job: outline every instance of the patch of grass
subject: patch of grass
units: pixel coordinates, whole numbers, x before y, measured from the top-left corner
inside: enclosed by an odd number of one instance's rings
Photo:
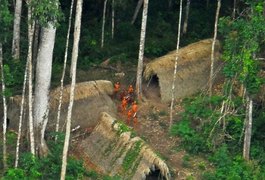
[[[116,122],[118,123],[118,128],[119,126],[118,130],[118,134],[121,135],[123,133],[132,131],[132,128],[128,127],[126,124],[121,121],[118,121],[120,122]]]
[[[206,170],[206,166],[205,162],[201,161],[200,163],[199,161],[198,168],[201,170]]]
[[[156,155],[160,158],[165,161],[169,160],[168,157],[167,157],[163,155],[158,152],[156,152]]]
[[[159,124],[163,129],[167,130],[167,128],[168,128],[166,123],[164,122],[159,122]]]
[[[157,120],[159,119],[159,115],[158,114],[154,112],[151,112],[150,111],[149,116],[151,119],[152,120],[158,121]]]
[[[122,166],[125,171],[128,171],[132,166],[134,162],[137,158],[140,152],[142,145],[142,141],[139,141],[135,142],[135,143],[131,149],[129,149],[125,156],[124,160],[123,161]]]
[[[182,159],[184,161],[182,163],[183,167],[187,167],[185,168],[191,167],[190,160],[190,156],[186,154],[187,155],[184,155]]]
[[[159,111],[158,115],[160,116],[164,116],[168,115],[168,112],[164,110],[160,110],[162,111]]]

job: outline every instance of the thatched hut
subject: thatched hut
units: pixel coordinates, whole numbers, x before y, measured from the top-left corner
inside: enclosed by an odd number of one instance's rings
[[[197,92],[203,88],[207,85],[209,79],[211,59],[210,61],[211,53],[212,39],[207,39],[189,45],[180,49],[178,55],[178,62],[176,78],[175,85],[175,98],[182,98],[188,96]],[[174,67],[176,56],[176,51],[172,51],[166,55],[158,58],[147,64],[144,73],[144,77],[147,81],[151,78],[157,78],[160,89],[161,100],[164,102],[167,102],[171,100],[171,96],[173,77]],[[215,45],[215,61],[219,61],[220,54],[219,52],[220,48],[219,41],[217,41]]]
[[[119,175],[123,179],[127,179],[138,180],[145,179],[149,176],[155,176],[157,180],[159,178],[168,180],[170,177],[169,169],[164,161],[155,153],[152,150],[142,139],[138,137],[134,137],[132,132],[126,130],[125,125],[121,124],[117,120],[106,113],[102,113],[98,125],[94,129],[90,136],[79,143],[78,151],[84,161],[85,162],[89,162],[89,166],[93,165],[93,167],[105,174],[108,174],[112,176]]]
[[[101,112],[107,112],[114,116],[116,115],[117,108],[112,100],[109,95],[112,95],[113,91],[113,86],[112,82],[104,80],[96,80],[98,81],[93,81],[78,83],[76,84],[73,109],[72,110],[72,128],[79,126],[82,128],[93,127],[96,125]],[[57,112],[60,93],[60,86],[50,92],[50,103],[49,120],[47,126],[48,130],[54,131],[57,117]],[[16,96],[12,97],[8,105],[8,117],[10,121],[9,127],[17,131],[18,125],[20,108],[21,96]],[[67,114],[68,107],[69,101],[70,85],[66,85],[63,90],[63,99],[61,113],[60,127],[64,127]],[[27,106],[25,110],[27,116],[28,111]]]

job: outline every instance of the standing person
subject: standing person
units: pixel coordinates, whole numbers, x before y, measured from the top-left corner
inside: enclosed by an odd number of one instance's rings
[[[127,125],[130,125],[130,122],[133,115],[133,111],[130,109],[127,113]]]
[[[127,105],[128,103],[126,97],[123,97],[121,104],[121,107],[122,113],[126,113]]]
[[[117,96],[120,90],[120,82],[116,82],[114,85],[114,97],[118,98],[117,97]]]
[[[137,114],[136,112],[133,116],[133,125],[134,129],[137,129],[138,127],[138,121]]]
[[[137,128],[138,124],[137,111],[138,113],[138,106],[135,100],[132,104],[133,119],[133,124],[134,128]]]
[[[132,85],[129,85],[127,92],[128,92],[128,100],[130,103],[134,101],[134,89]]]

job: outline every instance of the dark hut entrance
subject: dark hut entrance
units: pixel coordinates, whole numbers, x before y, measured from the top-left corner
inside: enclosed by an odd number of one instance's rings
[[[146,176],[146,180],[166,180],[161,173],[160,169],[157,168],[157,166],[154,170],[150,170],[152,171]]]
[[[144,86],[144,92],[145,96],[149,99],[155,99],[160,100],[161,96],[160,94],[159,79],[157,75],[152,75],[154,76],[151,76],[150,80],[146,82],[146,84]]]

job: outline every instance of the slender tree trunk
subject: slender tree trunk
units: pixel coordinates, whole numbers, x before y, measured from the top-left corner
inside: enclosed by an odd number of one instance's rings
[[[31,16],[32,12],[30,8],[28,10],[28,53],[27,57],[28,69],[28,76],[29,76],[28,80],[29,92],[28,98],[29,116],[29,126],[30,142],[31,152],[34,156],[35,154],[35,143],[34,128],[32,108],[33,99],[32,96],[33,93],[32,92],[33,87],[32,84],[32,48],[33,38],[34,32],[35,22],[31,23]]]
[[[73,71],[71,85],[70,94],[70,98],[69,102],[67,118],[66,129],[66,133],[65,137],[63,153],[62,161],[61,178],[59,179],[64,180],[65,178],[67,162],[67,157],[69,145],[70,136],[71,126],[72,109],[74,101],[74,95],[76,80],[76,68],[78,56],[78,49],[80,37],[81,23],[82,10],[82,6],[83,0],[78,0],[76,6],[75,25],[73,50],[72,51],[72,62]]]
[[[214,62],[214,56],[215,46],[217,34],[218,21],[219,15],[221,4],[221,0],[218,0],[218,3],[216,13],[215,21],[214,32],[214,36],[212,42],[211,57],[211,67],[210,71],[209,84],[209,95],[212,96],[212,92],[213,80]]]
[[[137,97],[140,101],[141,100],[142,94],[142,80],[143,62],[144,50],[145,44],[146,28],[148,12],[148,0],[144,0],[143,10],[142,19],[141,29],[140,42],[139,50],[138,65],[137,71],[136,84],[136,89]]]
[[[115,23],[115,2],[116,1],[112,0],[112,39],[114,39],[114,35]]]
[[[3,107],[3,114],[4,112],[3,121],[3,162],[4,170],[8,169],[7,168],[7,155],[6,138],[7,122],[7,109],[5,93],[5,80],[4,75],[3,62],[3,58],[2,43],[0,43],[0,61],[1,75],[2,91]]]
[[[186,8],[185,21],[184,19],[183,30],[183,34],[186,34],[187,33],[188,21],[189,14],[190,4],[190,0],[187,0]]]
[[[233,6],[232,19],[234,20],[235,19],[236,9],[236,0],[234,0]]]
[[[138,1],[134,14],[132,18],[131,24],[134,24],[138,15],[140,9],[144,1],[145,0],[138,0]]]
[[[58,109],[57,116],[56,128],[56,132],[60,131],[59,130],[60,118],[62,102],[63,92],[64,80],[66,68],[68,56],[69,41],[70,31],[71,29],[72,15],[74,0],[72,0],[71,3],[70,12],[69,16],[68,29],[66,43],[65,50],[64,63],[62,75],[61,80],[60,93]],[[57,140],[57,135],[55,139]]]
[[[243,155],[243,156],[245,160],[249,160],[250,147],[251,143],[252,126],[252,118],[253,106],[253,102],[252,97],[251,99],[248,95],[247,97],[247,101],[246,116],[246,123],[244,140]]]
[[[171,128],[173,120],[173,111],[175,92],[175,87],[176,75],[178,62],[179,54],[178,55],[179,51],[180,37],[181,28],[182,14],[182,0],[180,0],[180,8],[179,15],[178,32],[177,42],[176,51],[176,56],[174,70],[172,86],[171,97],[170,115],[170,117],[169,129]]]
[[[22,4],[22,0],[16,0],[15,9],[15,14],[13,28],[13,32],[12,49],[12,57],[15,59],[19,59],[20,57],[20,30],[21,16]]]
[[[16,148],[15,166],[16,169],[18,167],[19,155],[20,146],[20,142],[22,131],[22,125],[24,109],[25,95],[26,85],[28,73],[28,66],[29,62],[27,61],[25,70],[24,77],[22,93],[22,97],[20,106],[19,123],[18,132]]]
[[[105,23],[106,9],[107,0],[104,1],[103,14],[102,29],[101,44],[101,48],[105,47],[104,46],[104,37],[105,27]]]
[[[37,58],[36,73],[35,94],[34,101],[34,124],[36,139],[36,143],[38,152],[40,156],[45,156],[48,152],[48,148],[44,139],[44,135],[46,127],[48,121],[49,107],[49,91],[51,79],[52,62],[53,58],[53,52],[55,39],[56,29],[52,24],[48,23],[47,26],[42,28],[40,44],[39,51]]]
[[[208,10],[209,4],[209,0],[206,0],[206,7]]]

